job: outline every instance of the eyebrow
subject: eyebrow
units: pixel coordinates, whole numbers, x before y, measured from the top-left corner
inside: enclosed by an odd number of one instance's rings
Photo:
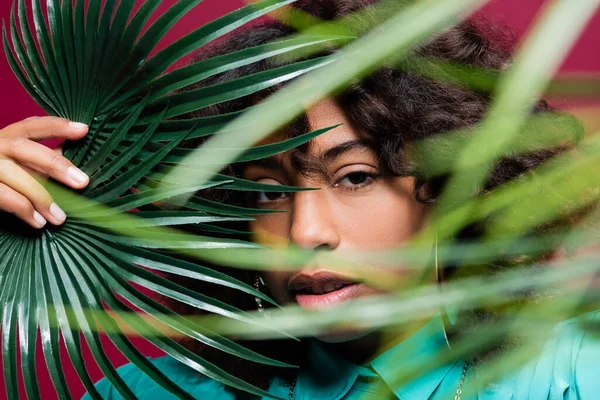
[[[250,161],[242,164],[245,168],[252,166],[261,167],[266,169],[275,170],[285,170],[284,165],[282,161],[271,156],[271,157],[255,160]]]
[[[339,157],[349,152],[357,150],[373,150],[373,149],[369,142],[363,139],[358,139],[341,143],[329,149],[322,154],[319,158],[323,161],[330,162]]]
[[[349,152],[359,150],[374,150],[367,140],[361,139],[357,139],[344,142],[330,148],[323,153],[317,158],[318,162],[324,163],[331,162],[337,158]],[[272,170],[280,170],[285,169],[284,163],[280,160],[272,156],[267,158],[255,160],[244,163],[245,167],[252,166],[261,167]]]

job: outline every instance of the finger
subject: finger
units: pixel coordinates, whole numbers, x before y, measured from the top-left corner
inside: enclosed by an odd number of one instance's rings
[[[53,201],[52,197],[42,185],[13,161],[8,159],[0,159],[0,182],[4,184],[28,199],[36,210],[48,221],[56,225],[64,223],[66,216],[64,212]]]
[[[43,182],[47,180],[48,176],[37,171],[22,164],[21,167],[27,172],[31,175],[33,175],[35,179],[41,182]],[[56,154],[62,155],[63,153],[64,145],[64,141],[57,146],[52,149]]]
[[[59,181],[73,188],[80,189],[86,186],[89,182],[89,177],[82,171],[76,167],[66,158],[49,148],[41,144],[22,138],[12,138],[10,139],[0,139],[0,154],[18,163],[35,170],[47,176],[50,176]]]
[[[23,138],[33,140],[43,140],[63,138],[63,139],[74,140],[80,139],[88,133],[88,126],[84,124],[57,117],[31,117],[6,127],[0,131],[0,137],[5,138]]]
[[[41,228],[45,226],[47,222],[45,218],[38,212],[34,208],[30,201],[24,196],[13,190],[5,184],[0,183],[0,209],[1,209],[16,216],[30,225],[35,228]]]

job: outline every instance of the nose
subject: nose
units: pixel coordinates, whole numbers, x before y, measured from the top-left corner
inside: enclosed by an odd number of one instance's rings
[[[292,214],[292,222],[290,230],[290,237],[291,241],[302,248],[311,249],[335,249],[340,243],[340,233],[336,227],[335,214],[325,191],[321,190],[297,192],[294,195]]]

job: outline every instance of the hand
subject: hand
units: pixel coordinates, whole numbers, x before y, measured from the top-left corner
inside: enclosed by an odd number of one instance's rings
[[[89,182],[89,177],[75,166],[61,154],[60,149],[52,150],[36,141],[61,138],[60,139],[76,140],[85,136],[88,132],[88,126],[56,117],[32,117],[8,126],[0,130],[0,210],[11,213],[36,228],[42,228],[48,221],[55,225],[61,225],[67,219],[63,210],[55,203],[46,189],[32,176],[30,172],[38,173],[45,177],[49,176],[77,190],[86,187]]]

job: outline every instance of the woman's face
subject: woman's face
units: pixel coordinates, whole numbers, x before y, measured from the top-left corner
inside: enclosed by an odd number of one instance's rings
[[[307,151],[313,171],[308,176],[293,169],[288,154],[279,154],[268,161],[248,164],[243,173],[245,179],[267,184],[286,185],[321,189],[294,193],[257,193],[255,200],[256,206],[289,212],[260,215],[250,225],[254,241],[269,245],[293,244],[308,249],[324,249],[334,252],[396,248],[423,227],[427,212],[426,206],[416,201],[413,194],[414,179],[410,177],[382,177],[377,154],[365,144],[364,137],[353,127],[341,108],[332,99],[325,99],[307,111],[308,121],[312,130],[341,125],[312,140]],[[296,303],[301,307],[314,310],[327,308],[360,297],[373,295],[382,291],[359,282],[364,280],[351,272],[338,273],[314,260],[299,271],[273,271],[262,274],[273,298],[281,304]],[[404,273],[400,267],[396,274],[400,276]]]

